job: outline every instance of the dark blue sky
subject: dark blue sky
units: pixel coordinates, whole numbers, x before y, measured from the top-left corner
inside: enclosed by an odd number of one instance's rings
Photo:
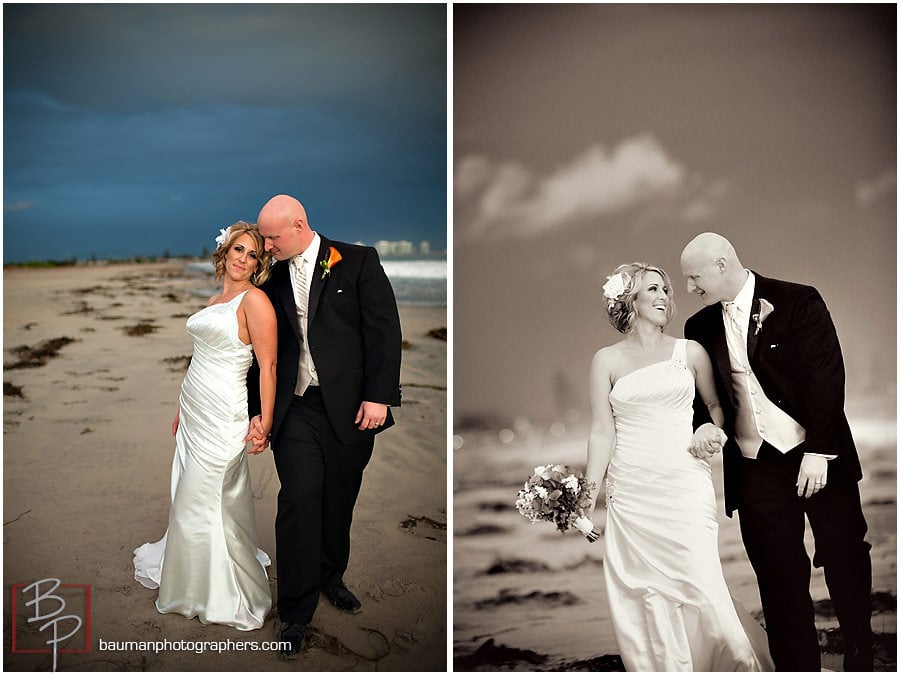
[[[379,239],[429,240],[433,248],[446,248],[447,157],[446,6],[442,4],[404,5],[206,4],[198,5],[4,4],[4,134],[3,257],[5,261],[192,253],[210,247],[219,229],[238,219],[254,221],[261,205],[274,194],[289,193],[305,203],[313,228],[340,240],[373,242]]]

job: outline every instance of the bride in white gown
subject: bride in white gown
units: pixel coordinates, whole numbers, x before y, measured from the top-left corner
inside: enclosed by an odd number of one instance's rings
[[[592,424],[588,447],[587,480],[599,486],[606,475],[607,514],[604,567],[612,625],[623,663],[629,671],[750,671],[773,670],[763,629],[728,593],[718,553],[716,503],[708,458],[724,445],[723,414],[717,400],[709,358],[699,343],[672,338],[663,331],[675,314],[668,275],[660,269],[637,263],[619,267],[604,287],[610,321],[626,338],[596,352],[591,369]],[[695,385],[714,422],[692,430]]]
[[[260,385],[264,433],[271,427],[275,384],[276,326],[274,312],[267,296],[253,285],[263,282],[268,270],[263,240],[254,226],[240,221],[221,233],[213,258],[217,279],[224,277],[222,292],[211,298],[208,306],[187,318],[187,330],[194,342],[193,356],[181,389],[179,411],[172,426],[176,444],[171,483],[171,505],[167,532],[160,541],[144,544],[134,551],[135,579],[148,588],[160,590],[155,604],[160,613],[175,613],[207,623],[226,624],[243,631],[261,628],[272,605],[266,570],[271,561],[256,545],[255,517],[245,442],[249,427],[246,377],[254,352],[260,365]],[[263,449],[254,445],[250,452]]]

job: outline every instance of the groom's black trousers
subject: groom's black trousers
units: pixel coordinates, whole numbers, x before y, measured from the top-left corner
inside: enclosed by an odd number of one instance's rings
[[[868,527],[862,512],[857,482],[828,474],[825,488],[810,498],[798,497],[796,484],[804,445],[784,454],[764,442],[757,459],[742,458],[739,475],[739,520],[746,551],[757,576],[771,654],[777,671],[820,671],[820,654],[812,600],[810,596],[810,561],[804,544],[805,516],[809,519],[815,542],[814,566],[824,568],[825,579],[845,644],[868,648],[871,644],[871,594],[872,580],[870,546],[864,539]]]
[[[308,624],[314,615],[321,589],[342,586],[350,555],[350,531],[353,509],[360,489],[363,472],[372,454],[374,437],[360,443],[348,445],[339,442],[328,419],[319,388],[310,386],[302,397],[294,396],[273,446],[275,463],[281,485],[275,526],[276,538],[277,602],[279,617],[283,622]]]

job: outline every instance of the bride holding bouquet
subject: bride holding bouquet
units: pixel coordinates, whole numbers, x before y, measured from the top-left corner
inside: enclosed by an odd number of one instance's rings
[[[599,486],[605,477],[607,512],[604,569],[613,628],[622,659],[628,671],[748,671],[773,670],[763,631],[748,613],[734,602],[725,584],[718,552],[716,505],[709,458],[724,445],[723,413],[717,399],[710,360],[699,343],[669,336],[664,332],[675,312],[668,275],[658,268],[638,263],[620,266],[604,286],[609,320],[625,338],[596,352],[590,372],[592,419],[588,448],[586,484]],[[710,412],[713,423],[692,429],[695,388]],[[584,514],[590,519],[600,491],[594,489]]]

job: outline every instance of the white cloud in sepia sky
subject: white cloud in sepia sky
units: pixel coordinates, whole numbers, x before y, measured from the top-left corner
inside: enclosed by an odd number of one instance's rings
[[[856,198],[857,202],[860,206],[867,207],[882,197],[897,190],[897,173],[895,169],[890,169],[870,180],[863,181],[858,184],[856,190]]]
[[[455,173],[456,197],[474,207],[474,215],[467,232],[472,237],[497,239],[528,236],[559,228],[578,219],[597,217],[647,203],[677,191],[685,184],[686,168],[670,157],[654,136],[644,134],[623,140],[611,148],[597,143],[549,173],[541,175],[516,162],[496,162],[484,156],[474,155],[459,159]]]

